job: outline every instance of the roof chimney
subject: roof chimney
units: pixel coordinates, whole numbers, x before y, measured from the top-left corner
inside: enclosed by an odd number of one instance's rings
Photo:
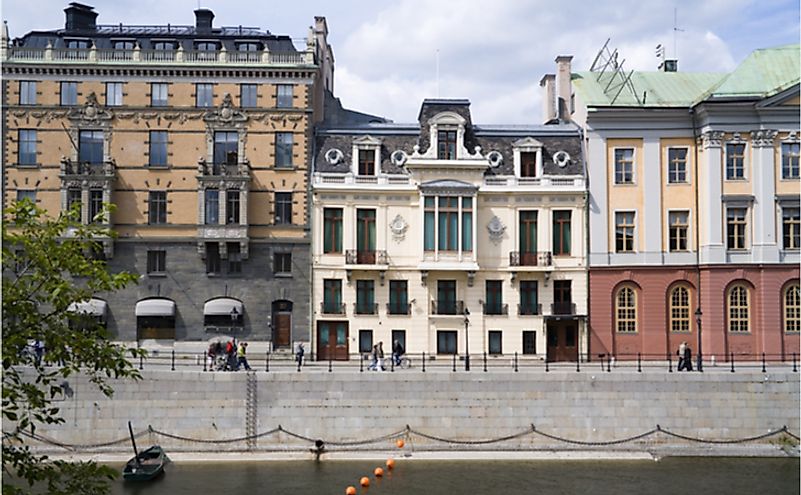
[[[571,77],[571,66],[572,56],[560,56],[556,56],[557,70],[555,81],[556,83],[556,110],[558,118],[562,121],[570,121],[571,109],[572,86]]]
[[[555,81],[555,74],[546,74],[541,78],[540,85],[543,89],[543,98],[542,103],[543,107],[543,120],[545,124],[556,118],[554,85]]]
[[[68,8],[64,9],[66,16],[65,28],[67,31],[86,30],[92,30],[96,29],[96,20],[98,13],[94,11],[93,7],[75,2],[71,2]]]
[[[194,11],[196,18],[196,27],[197,31],[202,32],[210,32],[212,28],[212,23],[214,16],[213,12],[208,9],[198,9]]]
[[[662,63],[661,68],[662,68],[664,72],[677,72],[678,67],[678,61],[674,59],[667,59]]]

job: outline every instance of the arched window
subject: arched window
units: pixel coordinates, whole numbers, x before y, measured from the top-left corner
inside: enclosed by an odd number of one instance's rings
[[[690,302],[689,291],[686,286],[677,286],[671,291],[670,298],[670,327],[672,332],[690,332]]]
[[[786,333],[796,333],[801,332],[801,290],[798,283],[794,283],[786,287],[783,300],[784,302],[784,328]]]
[[[728,299],[728,326],[730,332],[749,332],[749,317],[750,309],[749,292],[747,287],[743,285],[735,285],[729,290]]]
[[[618,291],[615,302],[616,328],[618,332],[625,332],[629,333],[637,331],[637,319],[636,294],[633,288],[629,287],[623,287]]]

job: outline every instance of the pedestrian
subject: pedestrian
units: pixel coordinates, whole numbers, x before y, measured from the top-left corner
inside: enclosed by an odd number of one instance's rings
[[[35,366],[39,367],[41,365],[45,349],[44,343],[40,339],[35,339],[33,346],[34,354]]]
[[[216,345],[213,341],[209,346],[207,351],[207,355],[209,362],[209,371],[214,371],[214,366],[217,354],[216,349],[218,342]]]
[[[691,349],[685,342],[684,356],[683,354],[684,360],[684,367],[686,371],[693,371],[692,360],[692,354]]]
[[[405,354],[405,350],[399,340],[395,340],[393,344],[393,358],[395,366],[399,366],[401,361],[401,357]]]
[[[376,371],[377,370],[378,360],[378,345],[374,344],[372,348],[372,350],[370,354],[371,362],[368,366],[368,370]]]
[[[251,367],[250,367],[246,357],[246,351],[248,343],[244,342],[240,342],[240,343],[237,349],[237,371],[240,367],[244,366],[245,370],[251,370]]]
[[[236,370],[237,366],[236,361],[236,351],[237,349],[234,338],[233,340],[227,342],[225,350],[226,360],[226,369],[230,371]]]
[[[302,342],[300,342],[297,347],[296,356],[296,360],[299,367],[302,365],[305,352],[304,346]]]
[[[678,359],[677,371],[683,371],[685,366],[684,357],[687,346],[686,341],[682,341],[677,351]]]
[[[383,342],[379,340],[377,352],[378,350],[377,361],[377,368],[381,368],[381,371],[385,371],[386,369],[384,365],[384,359]]]

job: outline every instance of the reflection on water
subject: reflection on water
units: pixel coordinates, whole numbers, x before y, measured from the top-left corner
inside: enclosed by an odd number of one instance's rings
[[[799,493],[799,459],[743,458],[667,458],[660,461],[429,461],[397,459],[396,469],[378,481],[371,474],[375,467],[382,465],[380,461],[325,461],[318,463],[311,461],[216,463],[172,463],[166,474],[153,482],[142,484],[116,482],[111,493],[115,495],[200,495],[219,493],[270,494],[344,494],[347,485],[358,486],[359,477],[370,476],[372,484],[369,489],[370,495],[387,494],[441,495],[482,493],[523,494],[619,494],[631,488],[650,495],[673,495],[677,493],[776,494]]]

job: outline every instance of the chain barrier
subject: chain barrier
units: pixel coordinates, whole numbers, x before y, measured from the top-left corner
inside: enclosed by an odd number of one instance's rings
[[[560,437],[546,433],[536,429],[536,428],[532,423],[531,428],[532,432],[547,438],[571,444],[589,446],[602,446],[615,445],[638,440],[649,436],[658,431],[658,427],[644,433],[623,439],[601,442],[591,442],[568,439],[563,437]]]
[[[799,438],[789,432],[786,425],[777,430],[760,435],[740,439],[726,440],[712,440],[695,437],[686,436],[662,429],[658,424],[657,426],[657,430],[670,436],[681,439],[700,443],[715,444],[731,444],[744,443],[759,440],[782,433],[787,433],[797,439]]]
[[[527,429],[519,433],[493,439],[481,440],[456,440],[443,438],[428,434],[409,428],[408,432],[427,439],[444,443],[463,445],[483,445],[501,442],[523,437],[532,433],[532,429]]]
[[[251,435],[226,439],[199,439],[181,436],[160,431],[152,428],[152,426],[148,426],[149,432],[169,438],[183,441],[201,443],[233,443],[257,439],[262,437],[271,435],[280,431],[284,431],[280,426],[268,431]]]
[[[22,430],[19,434],[37,441],[66,449],[74,451],[87,450],[98,448],[107,447],[128,442],[130,440],[130,436],[107,442],[94,444],[70,444],[62,443],[43,435]],[[134,434],[134,438],[138,438],[150,432],[148,430],[144,430]]]

